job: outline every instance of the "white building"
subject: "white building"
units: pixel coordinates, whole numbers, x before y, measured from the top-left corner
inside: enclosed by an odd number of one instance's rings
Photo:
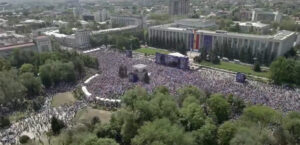
[[[106,9],[101,9],[103,10],[100,10],[94,13],[95,22],[96,21],[101,22],[108,20],[110,18],[110,14],[109,13]]]
[[[145,22],[143,17],[139,16],[111,16],[111,22],[114,27],[114,25],[121,26],[137,25],[139,25],[137,26],[143,27],[143,26]]]
[[[260,22],[240,22],[236,21],[233,23],[238,24],[239,24],[240,28],[241,33],[242,32],[248,33],[252,32],[250,33],[255,33],[264,34],[268,32],[270,28],[270,25],[269,24],[265,24]]]
[[[249,53],[247,54],[258,58],[263,56],[268,62],[275,59],[276,57],[284,55],[288,51],[292,48],[296,39],[296,33],[289,31],[280,31],[274,35],[258,35],[248,34],[234,33],[223,31],[193,30],[195,29],[172,27],[171,23],[166,25],[163,25],[150,27],[148,31],[149,39],[149,45],[156,47],[171,49],[174,49],[179,46],[182,45],[185,49],[209,52],[215,49],[218,51],[221,56],[237,59],[242,53]],[[226,52],[230,52],[230,54],[226,54]]]
[[[76,43],[76,47],[80,49],[82,49],[89,48],[90,46],[90,31],[82,30],[78,30],[80,31],[76,31],[75,35]]]
[[[175,21],[174,25],[177,27],[188,28],[195,28],[199,29],[210,28],[215,28],[216,26],[216,24],[214,20],[204,19],[183,19]]]

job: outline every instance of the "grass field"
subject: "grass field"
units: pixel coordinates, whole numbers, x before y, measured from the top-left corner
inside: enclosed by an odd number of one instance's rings
[[[15,112],[9,116],[10,123],[11,121],[13,123],[18,121],[24,118],[29,114],[25,112]]]
[[[65,104],[73,104],[76,100],[73,95],[72,92],[66,92],[64,93],[59,93],[54,96],[52,100],[51,106],[53,107],[57,107],[62,105]]]
[[[166,54],[170,53],[170,51],[163,49],[149,48],[141,48],[134,51],[136,51],[137,52],[151,55],[155,55],[156,53],[156,52],[164,54]]]
[[[239,64],[236,64],[228,62],[224,62],[222,61],[220,65],[216,65],[209,62],[202,61],[200,64],[206,66],[222,69],[231,71],[235,72],[239,72],[244,73],[249,75],[253,75],[255,76],[268,78],[269,73],[268,72],[268,71],[257,72],[253,71],[252,67],[250,66],[243,65]]]
[[[86,107],[88,108],[85,108],[77,112],[77,114],[75,116],[74,121],[78,123],[84,123],[89,122],[91,121],[93,117],[97,116],[101,121],[101,123],[109,123],[112,113],[113,112],[102,110],[94,109],[90,107]]]

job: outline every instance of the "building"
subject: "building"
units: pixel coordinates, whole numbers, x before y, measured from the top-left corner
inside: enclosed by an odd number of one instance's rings
[[[141,27],[143,27],[143,26],[145,22],[143,17],[141,16],[112,16],[110,17],[113,28],[114,27],[118,26],[116,27],[124,26],[137,25]]]
[[[172,15],[188,15],[189,13],[190,7],[189,3],[190,5],[190,0],[169,0],[169,14]]]
[[[148,31],[149,43],[150,46],[158,47],[162,48],[173,49],[181,45],[188,50],[194,50],[209,53],[213,51],[211,50],[216,50],[219,56],[224,57],[231,59],[243,59],[242,56],[245,55],[249,55],[253,58],[255,57],[262,60],[268,63],[273,60],[277,57],[283,55],[292,48],[296,39],[296,33],[289,31],[280,31],[274,35],[258,35],[248,34],[234,33],[223,31],[196,30],[188,28],[184,28],[172,27],[172,24],[168,24],[166,25],[162,25],[150,27]]]
[[[46,36],[41,36],[34,38],[35,39],[31,42],[29,42],[18,44],[14,44],[6,46],[4,46],[0,47],[0,56],[5,57],[9,56],[15,49],[19,49],[27,51],[35,51],[39,53],[48,51],[52,51],[52,47],[50,38]]]
[[[102,22],[108,20],[109,20],[110,16],[109,12],[105,9],[101,9],[103,10],[100,10],[94,13],[94,15],[95,21]]]
[[[7,31],[3,33],[0,33],[0,47],[8,46],[18,44],[23,44],[31,41],[30,38],[26,37],[23,35],[17,34],[13,31]]]
[[[90,46],[90,31],[82,30],[78,30],[80,31],[76,31],[75,35],[76,43],[76,48],[82,49],[89,48]]]
[[[252,33],[265,34],[268,32],[269,32],[270,26],[269,24],[265,24],[260,22],[243,22],[235,21],[234,23],[239,25],[240,29],[240,32],[248,33]]]
[[[41,52],[52,51],[52,47],[50,38],[46,36],[39,36],[35,38],[34,39],[35,45],[37,49],[38,52]]]
[[[174,26],[176,27],[187,28],[204,29],[212,28],[216,28],[217,26],[214,20],[204,19],[183,19],[175,21]]]
[[[282,14],[277,11],[278,12],[271,11],[267,11],[260,9],[257,8],[252,10],[242,9],[235,13],[234,14],[235,17],[239,18],[240,21],[252,21],[256,22],[259,21],[263,23],[280,22],[281,22],[282,16]]]
[[[256,9],[252,11],[252,16],[251,20],[254,21],[260,21],[264,23],[277,22],[281,22],[282,16],[282,14],[277,11],[278,12],[269,11],[265,11],[260,9]]]
[[[95,20],[95,16],[92,14],[83,14],[82,17],[83,20],[86,21],[94,21]]]
[[[83,30],[79,30],[74,33],[76,34],[67,35],[59,33],[59,30],[55,29],[57,30],[51,30],[43,32],[41,32],[45,35],[49,36],[53,36],[60,44],[64,46],[69,47],[80,49],[85,49],[90,47],[90,31]]]

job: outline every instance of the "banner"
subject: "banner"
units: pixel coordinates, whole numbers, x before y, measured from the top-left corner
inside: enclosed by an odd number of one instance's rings
[[[206,35],[204,35],[204,47],[206,50],[207,51],[211,50],[212,48],[212,36]]]
[[[195,49],[199,50],[200,48],[200,34],[197,34],[196,41],[196,45]]]
[[[189,37],[189,49],[192,50],[193,48],[194,38],[194,34],[190,34]]]
[[[197,41],[197,37],[196,30],[193,30],[194,36],[193,40],[194,38],[193,45],[193,49],[197,49],[196,46]]]

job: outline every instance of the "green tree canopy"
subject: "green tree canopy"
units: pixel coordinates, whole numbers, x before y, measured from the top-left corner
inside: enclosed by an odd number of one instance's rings
[[[20,69],[20,73],[24,73],[29,72],[30,73],[34,73],[34,66],[31,64],[26,63],[22,65]]]
[[[192,86],[189,86],[182,88],[177,91],[178,95],[177,97],[176,95],[176,100],[179,106],[182,106],[182,104],[185,99],[186,98],[190,96],[194,96],[195,98],[199,99],[201,103],[204,103],[206,98],[206,95],[204,91],[198,89],[198,88]]]
[[[165,119],[159,119],[152,122],[148,122],[143,125],[138,131],[138,135],[134,137],[132,141],[132,145],[176,145],[174,144],[181,145],[194,145],[194,141],[193,137],[188,134],[185,133],[183,128],[182,128],[175,124],[172,124],[169,120],[164,118]]]
[[[212,112],[216,115],[218,123],[221,123],[229,119],[229,116],[231,112],[231,108],[229,103],[227,101],[223,96],[224,95],[218,94],[213,94],[207,101],[207,103]]]
[[[270,78],[277,84],[288,83],[292,83],[294,82],[294,78],[293,74],[295,65],[295,61],[290,59],[286,59],[282,57],[281,57],[274,61],[273,61],[270,67]]]
[[[237,130],[237,128],[236,124],[232,121],[227,121],[223,123],[218,129],[217,135],[218,139],[218,144],[221,145],[229,145],[230,141],[234,136]]]
[[[181,112],[185,125],[188,131],[189,130],[195,130],[201,128],[205,123],[206,115],[205,115],[203,110],[201,106],[200,105],[195,103],[192,103],[188,105],[183,107],[181,110]]]
[[[81,145],[119,145],[117,142],[112,139],[108,138],[100,138],[94,137],[90,137],[86,139]]]
[[[40,94],[42,90],[42,86],[41,82],[39,78],[34,76],[34,74],[29,72],[27,72],[20,75],[20,81],[27,89],[27,96],[31,97],[37,95],[39,95]]]
[[[261,127],[265,127],[269,124],[280,124],[281,120],[281,116],[282,117],[280,113],[276,111],[269,107],[263,106],[253,106],[245,108],[244,113],[243,111],[242,119],[246,121],[252,121],[250,122],[258,123]]]

